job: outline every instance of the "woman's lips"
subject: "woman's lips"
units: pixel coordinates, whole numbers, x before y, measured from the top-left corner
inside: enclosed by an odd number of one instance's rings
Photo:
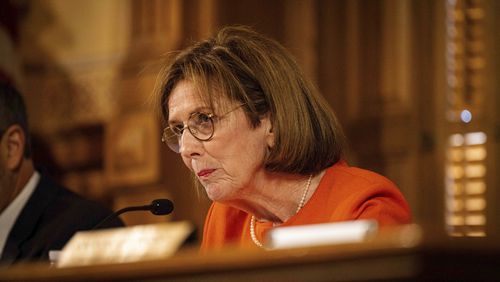
[[[215,171],[215,169],[206,169],[202,170],[197,173],[198,177],[208,177],[211,173]]]

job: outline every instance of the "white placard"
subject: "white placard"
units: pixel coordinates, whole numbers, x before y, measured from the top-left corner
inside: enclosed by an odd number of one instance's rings
[[[78,266],[98,264],[131,262],[143,260],[148,260],[165,258],[174,254],[192,232],[193,228],[191,224],[182,220],[181,222],[164,223],[91,231],[84,231],[76,233],[63,249],[59,256],[57,263],[58,267]]]
[[[299,226],[281,227],[275,228],[268,233],[267,242],[266,246],[270,249],[277,249],[302,247],[331,244],[340,244],[361,242],[371,236],[375,235],[378,229],[378,223],[374,220],[356,220],[354,221],[349,221],[330,223],[306,225]]]

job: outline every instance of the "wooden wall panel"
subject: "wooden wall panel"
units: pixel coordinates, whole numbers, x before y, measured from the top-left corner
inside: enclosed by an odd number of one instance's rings
[[[24,59],[27,102],[35,132],[47,141],[57,138],[58,134],[69,132],[74,135],[88,127],[102,129],[95,140],[80,138],[87,145],[104,146],[107,125],[114,120],[130,118],[135,112],[154,113],[155,98],[152,94],[162,54],[178,49],[211,34],[222,26],[233,24],[249,25],[283,43],[297,59],[307,75],[314,81],[336,112],[346,132],[350,146],[349,161],[353,164],[385,174],[397,183],[410,202],[416,220],[434,228],[442,227],[443,197],[443,147],[446,129],[442,124],[444,117],[445,74],[444,55],[444,2],[431,0],[338,0],[334,1],[264,0],[186,0],[76,1],[32,1],[32,13],[24,22],[24,41],[20,49]],[[87,160],[87,167],[77,169],[66,164],[59,164],[59,171],[79,190],[103,201],[114,198],[119,204],[132,203],[134,198],[146,199],[148,195],[169,195],[176,203],[176,211],[172,218],[192,220],[200,229],[209,203],[202,190],[199,197],[189,173],[178,157],[156,140],[151,140],[151,146],[158,146],[159,162],[157,166],[160,175],[153,181],[118,186],[105,193],[98,192],[105,184],[104,152],[95,160]],[[496,140],[491,145],[490,165],[494,168],[500,159],[498,145],[500,138],[498,107],[499,48],[491,47],[488,83],[490,99],[487,105],[491,133]],[[498,2],[485,0],[490,7],[490,46],[498,46]],[[95,18],[79,12],[81,8],[95,10]],[[494,200],[500,193],[492,188],[487,196]],[[491,174],[488,182],[494,186],[499,177]],[[498,214],[498,208],[490,204],[489,215]],[[162,128],[160,116],[155,116],[158,133]],[[79,15],[72,24],[66,24],[73,14]],[[69,141],[65,143],[56,149],[64,151]]]
[[[486,20],[486,44],[487,48],[486,53],[486,80],[485,89],[486,97],[485,109],[487,112],[486,119],[488,123],[488,134],[490,141],[487,147],[488,152],[488,159],[487,164],[489,172],[487,178],[487,216],[490,224],[487,225],[487,232],[491,237],[500,238],[500,205],[497,203],[500,198],[500,174],[497,173],[500,162],[500,110],[500,78],[500,39],[500,16],[499,18],[500,5],[499,1],[490,0],[485,2]]]

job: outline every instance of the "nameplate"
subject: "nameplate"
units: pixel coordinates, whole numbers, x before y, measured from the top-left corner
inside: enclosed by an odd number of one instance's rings
[[[189,236],[193,230],[192,224],[184,221],[179,222],[164,223],[91,231],[85,231],[77,232],[66,245],[60,254],[56,265],[60,267],[81,266],[88,265],[131,262],[146,260],[152,260],[165,258],[174,254]]]
[[[375,220],[356,220],[330,223],[273,228],[268,234],[266,247],[269,249],[278,249],[304,247],[323,245],[355,243],[364,241],[376,235],[379,226]]]

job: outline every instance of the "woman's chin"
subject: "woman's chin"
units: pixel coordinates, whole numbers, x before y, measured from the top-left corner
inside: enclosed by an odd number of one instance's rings
[[[206,192],[208,197],[210,200],[219,202],[224,200],[225,197],[223,189],[217,186],[208,184],[210,185],[208,185],[204,186]]]

